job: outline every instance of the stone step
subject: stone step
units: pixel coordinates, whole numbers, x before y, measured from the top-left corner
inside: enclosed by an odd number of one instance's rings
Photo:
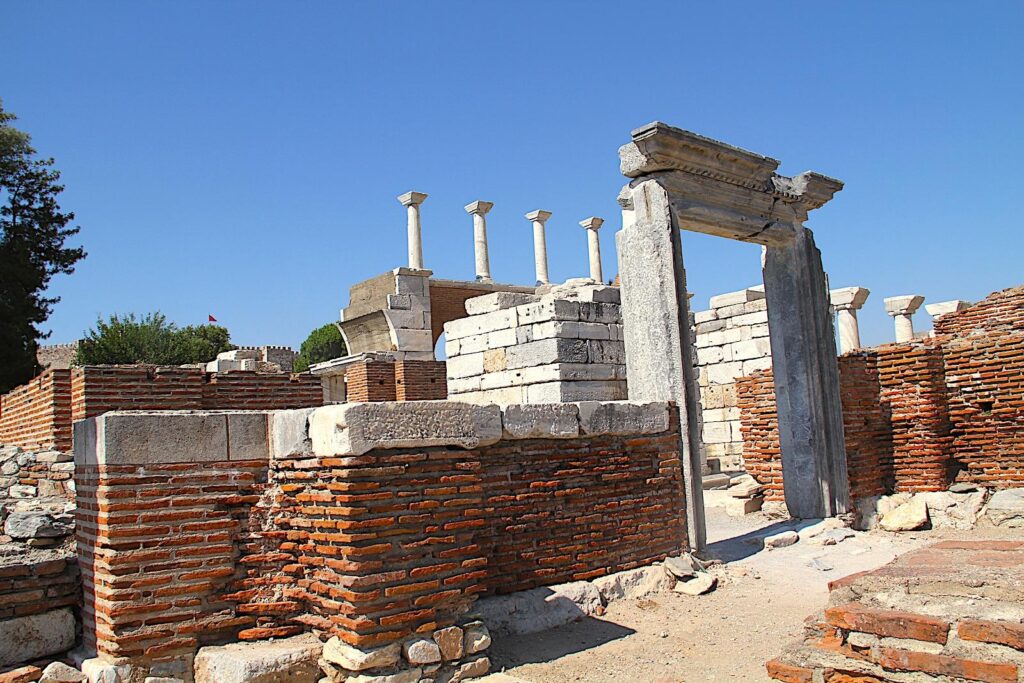
[[[720,473],[707,475],[702,478],[702,485],[704,490],[723,488],[730,486],[731,478],[729,475]]]

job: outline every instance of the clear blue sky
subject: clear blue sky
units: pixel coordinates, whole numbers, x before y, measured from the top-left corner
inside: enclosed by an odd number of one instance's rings
[[[620,222],[615,196],[622,183],[615,153],[634,127],[658,119],[782,160],[783,174],[814,170],[845,180],[847,188],[811,219],[833,286],[866,285],[873,293],[860,317],[866,343],[892,340],[892,326],[881,305],[885,296],[918,292],[931,301],[983,298],[988,292],[1024,282],[1024,245],[1020,207],[1024,145],[1024,2],[808,2],[667,3],[557,2],[206,2],[90,3],[6,2],[2,11],[0,96],[43,154],[55,156],[67,186],[62,205],[76,212],[88,258],[52,288],[62,299],[48,324],[54,343],[74,340],[102,314],[160,309],[179,324],[203,323],[210,312],[229,328],[236,344],[298,344],[312,327],[337,318],[351,284],[405,262],[404,210],[394,197],[409,189],[430,193],[423,212],[426,265],[439,277],[472,278],[471,219],[461,207],[476,198],[495,202],[489,220],[493,274],[500,282],[533,282],[532,243],[524,213],[539,208],[554,212],[548,226],[552,278],[558,280],[587,274],[586,238],[577,221],[594,214],[608,219],[602,234],[605,273],[616,273],[613,234]],[[759,248],[688,233],[684,238],[690,281],[700,310],[709,296],[759,282]]]

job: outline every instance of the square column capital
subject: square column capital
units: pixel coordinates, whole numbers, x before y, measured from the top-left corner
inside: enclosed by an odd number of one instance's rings
[[[963,310],[970,307],[971,303],[963,300],[950,300],[952,301],[939,302],[925,306],[926,312],[933,317],[936,317],[950,313]]]
[[[552,214],[551,212],[543,210],[536,210],[525,214],[525,218],[532,222],[538,222],[542,224],[548,220]]]
[[[924,297],[920,295],[904,295],[884,299],[884,303],[886,311],[890,316],[912,315],[917,311],[924,301]]]
[[[397,199],[403,206],[420,205],[428,196],[428,194],[414,191],[409,191],[397,197]]]
[[[464,208],[467,213],[474,215],[485,215],[493,208],[493,203],[485,201],[478,200],[466,205]]]
[[[604,221],[604,219],[597,217],[590,217],[585,219],[579,223],[584,229],[593,230],[595,231],[600,229]]]
[[[870,293],[869,289],[861,287],[847,287],[830,290],[830,302],[833,307],[840,310],[859,310],[864,304]]]

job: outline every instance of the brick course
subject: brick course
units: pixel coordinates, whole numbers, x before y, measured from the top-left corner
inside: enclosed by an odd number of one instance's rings
[[[33,449],[54,449],[69,451],[71,447],[71,405],[70,392],[71,378],[69,370],[47,370],[26,384],[14,389],[0,398],[0,443],[18,445]]]
[[[72,556],[25,562],[11,562],[8,558],[0,567],[0,620],[43,613],[57,608],[78,606],[80,599],[80,578],[76,559]]]

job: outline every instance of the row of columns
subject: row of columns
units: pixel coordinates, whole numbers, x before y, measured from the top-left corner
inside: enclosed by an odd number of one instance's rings
[[[476,280],[484,282],[493,282],[490,272],[486,224],[486,216],[494,203],[478,200],[463,207],[473,218],[474,251]],[[420,206],[427,197],[426,193],[409,191],[396,198],[407,210],[408,268],[424,270],[423,262]],[[551,212],[539,209],[525,214],[525,218],[532,224],[534,246],[536,284],[549,284],[545,223],[552,216]],[[598,232],[604,221],[601,217],[589,217],[579,223],[587,231],[590,279],[598,283],[603,282],[603,273]]]
[[[868,289],[861,287],[849,287],[830,290],[830,303],[836,314],[837,319],[841,354],[861,347],[857,311],[861,309],[870,293]],[[912,318],[924,301],[924,297],[920,295],[904,295],[884,299],[885,311],[894,318],[896,342],[912,341],[915,337]],[[924,308],[933,318],[944,314],[962,310],[971,304],[967,301],[953,300],[929,305]]]

